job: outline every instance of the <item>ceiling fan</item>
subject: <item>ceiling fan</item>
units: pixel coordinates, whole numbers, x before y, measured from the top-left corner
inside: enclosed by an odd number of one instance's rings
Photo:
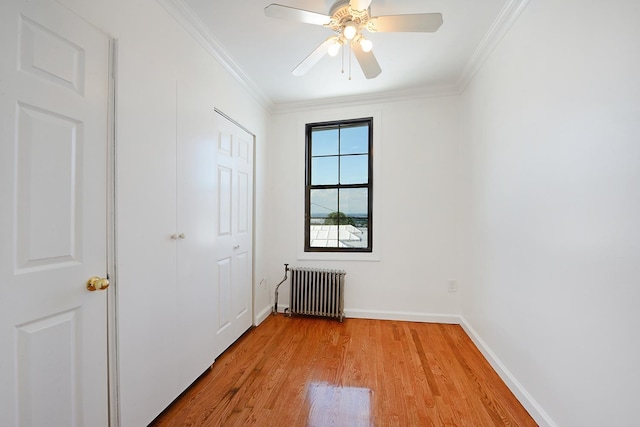
[[[372,51],[372,42],[364,37],[362,32],[365,28],[368,32],[436,32],[443,23],[442,15],[438,13],[425,13],[371,17],[369,8],[372,0],[337,0],[332,6],[328,15],[277,4],[271,4],[265,7],[265,14],[270,17],[290,20],[327,27],[336,33],[327,39],[291,71],[295,75],[303,75],[314,65],[327,54],[334,56],[338,54],[343,46],[349,47],[354,54],[366,78],[371,79],[377,77],[382,71]]]

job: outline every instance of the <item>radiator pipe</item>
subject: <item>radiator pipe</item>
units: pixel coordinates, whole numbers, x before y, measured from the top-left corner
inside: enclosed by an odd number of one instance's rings
[[[276,286],[275,291],[275,298],[273,310],[273,314],[277,316],[278,310],[278,290],[281,284],[285,282],[288,278],[287,274],[289,270],[288,264],[284,263],[285,269],[285,273],[284,277],[280,283]]]

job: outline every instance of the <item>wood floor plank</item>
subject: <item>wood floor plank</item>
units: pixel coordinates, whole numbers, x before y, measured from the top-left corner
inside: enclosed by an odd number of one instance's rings
[[[158,427],[197,426],[425,426],[533,426],[537,425],[484,358],[460,326],[379,320],[345,319],[342,323],[331,320],[277,315],[268,317],[261,325],[245,334],[216,361],[211,370],[205,373],[151,424]]]

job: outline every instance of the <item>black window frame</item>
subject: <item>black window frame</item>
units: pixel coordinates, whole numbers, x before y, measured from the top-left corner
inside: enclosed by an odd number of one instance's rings
[[[373,139],[373,117],[366,117],[354,119],[309,123],[305,124],[305,233],[304,252],[320,252],[369,253],[373,252]],[[339,189],[359,188],[367,188],[367,247],[312,247],[310,240],[311,212],[311,190],[318,189]],[[311,185],[312,159],[311,147],[312,141],[312,131],[319,128],[350,127],[356,125],[368,125],[368,182],[365,184],[351,184]],[[338,148],[338,157],[347,156],[341,154]],[[340,210],[338,197],[338,212]]]

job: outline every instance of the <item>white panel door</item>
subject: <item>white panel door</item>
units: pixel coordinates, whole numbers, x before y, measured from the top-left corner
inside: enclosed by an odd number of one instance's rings
[[[107,130],[109,38],[55,2],[48,0],[3,0],[0,4],[0,385],[0,426],[106,426],[108,421],[106,292],[88,292],[86,283],[90,276],[106,276],[107,260]]]
[[[217,201],[218,201],[216,254],[217,288],[216,357],[226,349],[252,325],[253,311],[252,235],[253,189],[253,136],[222,116],[216,114]]]
[[[180,369],[183,390],[212,365],[215,359],[215,345],[211,332],[215,317],[215,274],[214,263],[216,236],[214,219],[216,214],[216,165],[214,127],[212,121],[211,96],[209,92],[202,89],[204,82],[185,79],[178,81],[177,94],[177,230],[179,237],[177,244],[177,276],[180,290],[175,299],[182,325],[179,338],[183,351],[179,358],[174,358],[176,367]]]

